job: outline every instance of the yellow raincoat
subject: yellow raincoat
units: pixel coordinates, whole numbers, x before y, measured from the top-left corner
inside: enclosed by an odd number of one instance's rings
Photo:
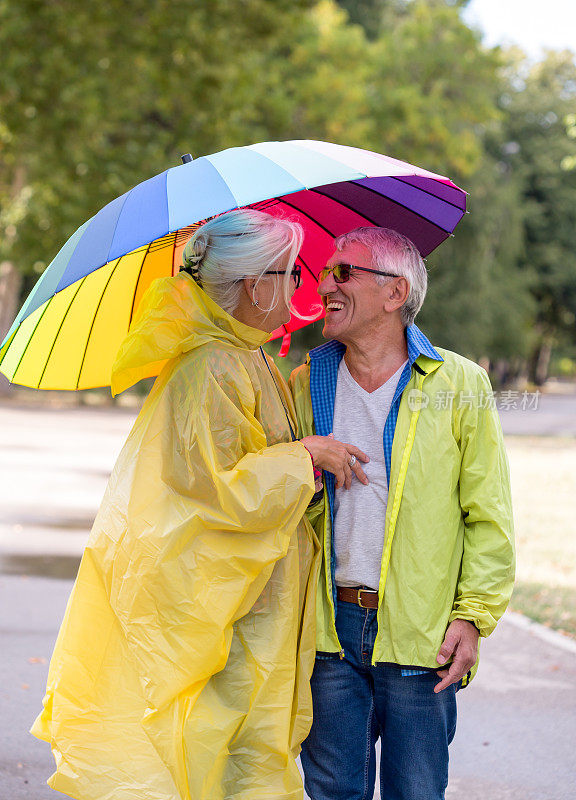
[[[58,770],[47,781],[52,788],[82,800],[299,800],[304,794],[295,759],[311,725],[310,677],[315,655],[314,597],[319,559],[319,543],[303,515],[315,488],[309,452],[298,442],[293,443],[279,391],[295,428],[293,403],[286,385],[272,362],[278,391],[259,348],[267,334],[241,324],[223,311],[185,274],[155,281],[144,300],[138,323],[124,343],[115,366],[113,391],[120,391],[165,364],[121,452],[85,550],[52,657],[43,711],[30,732],[51,744]]]

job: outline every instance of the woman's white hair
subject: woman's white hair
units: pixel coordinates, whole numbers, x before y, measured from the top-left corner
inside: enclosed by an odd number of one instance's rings
[[[335,238],[335,248],[340,251],[349,244],[356,242],[366,246],[372,254],[374,268],[405,277],[409,285],[409,294],[401,310],[402,323],[406,326],[412,324],[425,299],[427,288],[427,270],[419,251],[412,241],[402,234],[392,229],[376,227],[361,227]],[[375,276],[378,283],[382,285],[391,280],[389,277]]]
[[[183,255],[184,267],[218,305],[231,315],[238,306],[243,278],[256,278],[257,283],[268,270],[287,271],[285,276],[276,276],[274,293],[270,308],[261,310],[270,311],[277,305],[282,287],[285,301],[290,305],[290,276],[303,241],[303,228],[297,223],[251,209],[238,209],[213,218],[197,229],[185,247]]]

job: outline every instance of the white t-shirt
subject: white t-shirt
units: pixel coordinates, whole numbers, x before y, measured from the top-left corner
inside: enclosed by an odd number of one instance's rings
[[[370,393],[363,389],[352,377],[343,357],[338,372],[334,413],[333,432],[336,439],[357,446],[369,456],[371,462],[361,465],[370,483],[366,487],[354,475],[350,489],[337,489],[335,495],[334,541],[336,562],[335,580],[338,586],[365,586],[378,590],[385,529],[385,519],[388,496],[388,484],[383,444],[383,431],[396,389],[406,362],[382,386]]]

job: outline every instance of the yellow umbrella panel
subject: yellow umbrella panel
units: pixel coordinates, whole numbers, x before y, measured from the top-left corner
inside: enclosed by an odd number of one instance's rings
[[[111,369],[120,345],[128,333],[143,294],[155,278],[172,275],[177,272],[182,250],[192,231],[187,229],[168,235],[107,264],[53,295],[23,321],[0,351],[0,370],[13,383],[39,389],[79,390],[110,385]]]

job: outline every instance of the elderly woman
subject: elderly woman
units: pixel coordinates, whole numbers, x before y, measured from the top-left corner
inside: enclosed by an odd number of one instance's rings
[[[272,331],[290,318],[290,299],[300,278],[294,263],[303,237],[298,225],[254,211],[239,210],[214,219],[199,228],[184,250],[185,272],[155,281],[140,305],[138,320],[121,348],[114,368],[113,391],[120,391],[147,375],[160,373],[120,455],[86,548],[53,654],[43,711],[34,723],[32,734],[51,743],[58,769],[47,782],[54,789],[83,800],[296,800],[304,795],[295,759],[312,723],[309,681],[314,661],[314,595],[318,566],[319,545],[303,514],[314,492],[313,464],[335,473],[340,484],[351,485],[350,457],[364,458],[358,449],[321,436],[295,441],[295,416],[291,396],[277,369],[260,348]]]

